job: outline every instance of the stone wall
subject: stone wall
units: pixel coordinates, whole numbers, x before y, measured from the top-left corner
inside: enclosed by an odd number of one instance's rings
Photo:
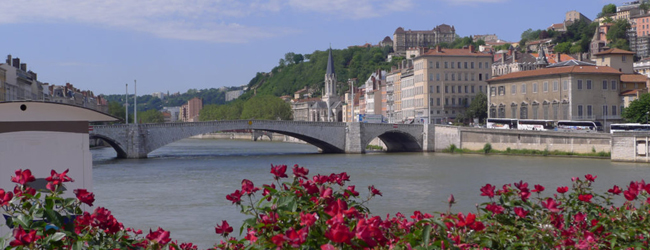
[[[452,126],[436,125],[434,129],[435,138],[434,139],[434,151],[440,152],[441,151],[448,148],[452,144],[459,148],[462,148],[462,145],[460,133],[460,127]]]
[[[650,147],[648,147],[650,140],[650,134],[646,133],[641,134],[637,133],[617,133],[612,136],[612,148],[611,161],[638,162],[650,162]]]
[[[595,150],[597,152],[611,152],[611,138],[610,134],[602,133],[573,133],[549,131],[504,130],[492,129],[468,128],[459,128],[462,148],[473,150],[479,150],[483,148],[486,143],[490,143],[493,149],[497,150],[516,149],[521,149],[558,151],[580,153],[591,153]]]

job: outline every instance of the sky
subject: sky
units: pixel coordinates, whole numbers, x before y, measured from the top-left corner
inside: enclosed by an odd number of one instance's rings
[[[522,32],[528,29],[544,29],[563,20],[566,11],[577,10],[593,20],[606,3],[622,4],[624,0],[551,0],[541,1],[519,0],[136,0],[32,0],[28,1],[3,1],[0,11],[0,63],[10,54],[27,64],[27,68],[37,73],[40,81],[56,85],[70,83],[82,90],[90,90],[96,94],[124,94],[127,83],[131,94],[136,80],[138,96],[155,92],[184,92],[190,89],[203,89],[245,85],[259,72],[269,72],[287,52],[309,54],[316,50],[343,49],[350,45],[376,44],[387,36],[391,37],[397,27],[415,30],[430,30],[440,24],[454,25],[458,35],[496,34],[502,40],[517,42]]]

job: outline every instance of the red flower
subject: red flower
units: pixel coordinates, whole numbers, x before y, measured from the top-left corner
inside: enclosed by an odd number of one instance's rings
[[[286,175],[287,166],[285,165],[277,165],[275,166],[271,165],[271,171],[270,171],[274,176],[275,180],[277,180],[281,178],[285,178],[289,177]]]
[[[534,185],[535,189],[532,190],[532,192],[540,193],[544,191],[545,189],[544,187],[538,184]]]
[[[242,182],[242,192],[247,194],[250,195],[258,191],[260,189],[256,187],[255,187],[252,181],[248,180],[249,179],[244,179]]]
[[[622,191],[617,185],[614,185],[613,188],[608,190],[608,192],[613,194],[615,195],[619,195]]]
[[[150,233],[145,237],[150,241],[155,242],[159,244],[160,245],[164,245],[171,241],[170,237],[170,232],[166,231],[159,227],[157,231],[153,232],[152,232],[150,228]]]
[[[86,192],[88,191],[85,189],[75,189],[74,192],[76,196],[79,201],[86,204],[90,206],[93,206],[93,202],[95,201],[94,194],[90,192]]]
[[[526,183],[521,180],[520,181],[519,183],[514,183],[515,187],[521,190],[524,189],[528,189],[528,183]]]
[[[519,195],[524,202],[527,201],[531,194],[529,190],[527,189],[529,188],[525,188],[520,191]]]
[[[15,176],[12,176],[11,179],[12,182],[17,183],[21,185],[25,185],[26,183],[31,182],[35,180],[35,177],[34,177],[29,169],[27,169],[23,171],[20,169],[19,169],[15,171]]]
[[[285,236],[288,240],[289,245],[294,248],[300,248],[301,245],[305,243],[307,236],[308,232],[308,228],[305,227],[297,231],[293,228],[291,228],[285,232]]]
[[[593,197],[593,195],[589,194],[580,194],[578,198],[580,200],[586,202],[591,202],[591,200]]]
[[[309,227],[315,224],[315,223],[318,218],[318,214],[316,213],[307,213],[301,212],[300,215],[300,225],[303,226]]]
[[[321,250],[337,250],[336,247],[335,247],[332,245],[328,243],[328,244],[321,245]]]
[[[530,211],[527,211],[520,207],[515,207],[514,210],[515,214],[520,217],[523,218],[525,218],[529,212]]]
[[[344,243],[351,244],[350,240],[354,237],[354,233],[350,231],[350,229],[345,225],[341,223],[337,223],[328,229],[325,234],[325,237],[336,243]]]
[[[482,196],[488,196],[489,198],[493,198],[495,195],[495,188],[497,187],[490,185],[492,184],[487,184],[481,188],[480,191],[482,192],[481,195]]]
[[[222,220],[222,224],[220,226],[218,223],[215,229],[216,234],[223,235],[221,236],[227,237],[229,233],[233,232],[233,228],[228,224],[226,220]]]
[[[232,201],[232,204],[240,204],[241,200],[241,196],[244,194],[239,191],[240,190],[236,190],[235,192],[226,196],[226,199]]]
[[[278,246],[278,249],[280,249],[279,247],[282,246],[282,245],[286,240],[284,235],[280,233],[272,237],[271,240],[276,246]]]
[[[557,188],[557,192],[562,194],[567,192],[568,191],[568,187],[566,186],[564,187],[559,187]]]
[[[542,205],[547,209],[552,212],[558,212],[562,210],[558,208],[559,203],[556,203],[556,202],[553,198],[549,198],[545,201],[547,202],[542,201]]]
[[[347,203],[344,200],[338,199],[336,201],[332,201],[327,204],[323,211],[327,214],[333,217],[342,212],[348,209]]]
[[[344,195],[347,199],[350,195],[355,197],[358,196],[359,196],[359,192],[355,191],[355,186],[353,185],[351,185],[347,187],[347,189],[344,194]]]
[[[492,212],[494,214],[502,214],[505,209],[501,206],[493,202],[493,203],[486,205],[486,207],[485,209]]]
[[[8,205],[9,201],[13,198],[13,193],[11,192],[4,192],[6,191],[0,188],[0,206],[4,206]]]
[[[271,184],[270,186],[266,184],[263,184],[263,191],[262,195],[266,197],[267,197],[267,201],[269,201],[273,198],[268,194],[272,194],[271,193],[270,189],[274,189],[276,188],[274,184]]]
[[[258,237],[255,235],[257,235],[257,231],[252,228],[253,227],[248,227],[247,229],[248,231],[245,237],[246,240],[248,240],[253,243],[257,241]]]
[[[591,182],[594,182],[597,177],[598,176],[592,176],[591,174],[587,174],[586,176],[585,174],[585,179],[586,179]]]
[[[41,236],[36,235],[36,231],[34,230],[30,230],[28,234],[23,228],[19,226],[18,228],[14,229],[13,233],[14,239],[14,240],[10,242],[10,246],[12,247],[21,246],[28,246],[41,238]]]
[[[23,186],[24,190],[22,189],[17,185],[14,188],[14,196],[19,197],[21,197],[26,194],[33,196],[36,194],[36,190],[32,188],[27,186]],[[21,198],[24,200],[27,198],[25,197]]]
[[[308,176],[309,171],[307,168],[299,167],[296,163],[292,169],[293,171],[293,175],[297,178],[302,178],[307,179],[307,174]]]
[[[630,188],[629,189],[623,192],[624,193],[624,197],[628,200],[631,201],[637,198],[638,192],[637,190]]]
[[[329,187],[322,186],[319,190],[320,194],[320,198],[327,199],[331,198],[332,196],[333,190]]]
[[[369,189],[373,197],[374,196],[376,195],[383,196],[381,192],[374,187],[374,185],[372,185],[368,187],[370,188]]]
[[[461,227],[470,226],[475,222],[476,216],[475,214],[469,213],[468,213],[466,217],[462,214],[464,213],[459,213],[458,216],[458,221],[457,219],[456,227]]]

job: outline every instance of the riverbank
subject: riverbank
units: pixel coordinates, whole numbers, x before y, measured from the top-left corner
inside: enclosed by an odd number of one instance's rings
[[[543,150],[525,149],[514,149],[508,148],[505,150],[497,150],[492,148],[491,144],[486,143],[482,149],[478,150],[474,150],[457,148],[454,144],[451,145],[447,148],[441,151],[444,153],[458,153],[492,155],[502,155],[525,156],[541,156],[564,157],[586,158],[603,159],[611,159],[611,153],[603,151],[597,152],[594,147],[591,153],[583,153],[569,152],[557,150],[550,151],[547,149]]]

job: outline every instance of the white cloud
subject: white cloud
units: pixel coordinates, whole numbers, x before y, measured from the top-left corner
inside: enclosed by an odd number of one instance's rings
[[[247,19],[272,14],[276,14],[289,9],[300,12],[322,13],[346,19],[358,19],[379,17],[388,12],[401,11],[412,7],[411,0],[252,0],[246,1],[228,0],[36,0],[29,1],[5,1],[0,9],[0,24],[23,23],[78,23],[150,33],[163,38],[216,42],[235,43],[247,42],[256,39],[278,36],[298,31],[285,27],[266,27],[246,25]]]

